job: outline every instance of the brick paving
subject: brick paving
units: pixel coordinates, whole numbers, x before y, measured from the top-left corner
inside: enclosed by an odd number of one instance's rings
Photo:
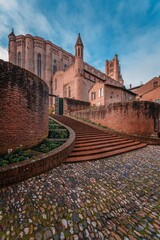
[[[52,239],[57,240],[62,239],[68,239],[75,240],[86,239],[100,240],[98,239],[117,240],[138,240],[142,239],[146,240],[150,239],[156,240],[160,239],[160,191],[159,187],[160,177],[160,146],[146,146],[148,147],[101,160],[76,163],[67,163],[49,172],[20,183],[0,189],[0,240],[11,239],[17,240],[20,239],[31,240]]]

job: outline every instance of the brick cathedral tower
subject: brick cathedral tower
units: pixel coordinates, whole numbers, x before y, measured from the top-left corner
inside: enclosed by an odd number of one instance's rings
[[[79,32],[78,37],[75,46],[75,64],[74,68],[75,76],[75,90],[76,96],[75,98],[79,100],[84,100],[86,93],[85,84],[83,78],[84,80],[84,69],[83,54],[83,50],[84,48],[83,43],[81,39],[80,33]]]
[[[117,81],[123,85],[124,83],[124,81],[121,74],[119,60],[118,61],[118,56],[116,53],[114,57],[111,61],[110,59],[110,61],[106,60],[105,69],[105,74],[110,77]]]

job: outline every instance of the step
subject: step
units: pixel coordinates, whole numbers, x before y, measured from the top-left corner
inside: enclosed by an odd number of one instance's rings
[[[83,147],[87,146],[86,147],[90,146],[94,146],[106,143],[113,143],[125,140],[129,140],[127,139],[121,138],[117,138],[115,139],[111,138],[109,139],[108,137],[107,141],[102,140],[98,141],[87,142],[86,144],[86,142],[80,143],[82,142],[78,143],[78,141],[75,146],[75,148],[79,148]]]
[[[98,138],[92,138],[86,139],[80,140],[82,139],[76,139],[76,144],[80,144],[84,143],[88,144],[86,143],[98,142],[103,140],[103,142],[116,139],[124,139],[120,137],[98,137],[100,138],[96,137]]]
[[[107,135],[114,135],[112,134],[108,134],[108,133],[93,131],[95,132],[87,132],[89,131],[85,132],[78,133],[75,131],[76,136],[81,137],[88,136],[88,135],[92,136],[101,135],[99,134],[104,135],[104,134]]]
[[[76,157],[68,158],[64,161],[64,163],[73,162],[89,161],[90,160],[97,160],[113,156],[124,153],[135,150],[141,148],[145,147],[148,144],[142,143],[139,144],[134,146],[128,147],[122,149],[114,150],[112,151],[99,154],[97,154],[89,156]]]
[[[91,145],[87,146],[86,147],[86,143],[83,147],[77,146],[75,146],[75,149],[74,147],[73,152],[81,151],[85,151],[89,149],[91,150],[93,149],[106,147],[115,146],[121,144],[134,142],[134,140],[130,140],[125,139],[121,140],[113,141],[113,140],[109,142],[105,143],[106,142],[95,143]]]
[[[87,141],[91,139],[99,139],[106,138],[117,137],[115,136],[110,136],[106,134],[98,134],[97,136],[97,134],[93,136],[88,135],[90,136],[85,136],[81,137],[83,136],[80,137],[76,135],[76,139],[80,141],[87,140]]]
[[[72,152],[70,155],[69,153],[69,158],[72,157],[84,156],[88,156],[96,154],[103,153],[116,150],[119,149],[120,149],[132,146],[137,145],[140,143],[138,142],[134,142],[134,141],[130,143],[125,143],[119,144],[115,146],[106,147],[100,148],[96,148],[93,150],[94,149],[90,150],[89,148],[87,152],[87,149],[86,151],[82,151]]]

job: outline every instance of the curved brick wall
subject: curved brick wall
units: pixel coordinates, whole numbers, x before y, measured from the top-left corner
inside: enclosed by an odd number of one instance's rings
[[[14,150],[21,145],[25,148],[30,147],[39,143],[48,136],[48,96],[49,92],[48,87],[45,82],[33,74],[29,72],[24,69],[7,62],[0,60],[0,154],[4,154],[10,149]]]
[[[46,154],[41,154],[33,159],[32,158],[21,162],[11,164],[0,168],[0,187],[4,187],[3,186],[12,184],[20,181],[25,180],[36,175],[43,173],[56,167],[62,164],[63,160],[67,158],[70,153],[73,149],[75,144],[75,132],[70,128],[61,123],[54,119],[53,120],[66,128],[69,132],[69,137],[66,142],[59,147],[53,150]]]

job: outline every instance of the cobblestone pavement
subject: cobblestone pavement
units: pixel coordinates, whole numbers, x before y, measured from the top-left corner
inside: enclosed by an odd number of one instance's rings
[[[65,164],[49,172],[20,183],[4,188],[0,190],[0,240],[8,239],[43,240],[73,239],[75,240],[84,239],[92,239],[97,240],[102,239],[117,240],[152,239],[156,240],[160,239],[160,212],[159,195],[160,191],[159,187],[160,173],[160,146],[147,146],[146,148],[102,160],[87,162],[69,164]]]

